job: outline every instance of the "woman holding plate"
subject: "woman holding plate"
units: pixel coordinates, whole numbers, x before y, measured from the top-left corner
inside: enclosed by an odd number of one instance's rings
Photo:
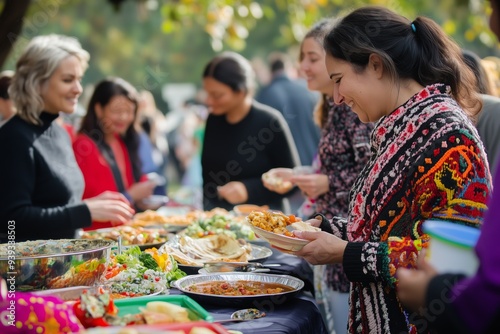
[[[327,72],[334,85],[334,100],[336,104],[347,103],[363,122],[376,122],[371,139],[371,158],[356,180],[350,193],[349,215],[347,219],[336,218],[322,221],[322,229],[333,234],[322,232],[296,232],[295,236],[311,241],[295,254],[314,264],[342,263],[347,277],[351,282],[348,333],[416,333],[426,318],[414,316],[400,304],[396,294],[396,270],[401,267],[415,267],[418,251],[427,246],[428,236],[421,231],[424,220],[433,218],[478,227],[486,209],[486,203],[491,190],[491,179],[484,149],[471,119],[482,107],[474,88],[474,75],[464,63],[460,49],[434,21],[420,16],[412,22],[388,9],[380,7],[363,7],[352,12],[337,23],[324,39]]]

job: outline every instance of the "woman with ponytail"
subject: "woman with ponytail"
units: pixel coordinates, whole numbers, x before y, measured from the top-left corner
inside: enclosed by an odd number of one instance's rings
[[[478,227],[486,210],[486,203],[491,190],[491,179],[484,149],[472,121],[481,107],[480,97],[476,94],[474,74],[464,64],[460,49],[432,20],[422,17],[411,21],[385,8],[377,7],[364,7],[354,11],[339,21],[325,37],[326,65],[329,77],[334,82],[333,97],[335,103],[349,105],[362,122],[376,122],[371,139],[371,157],[351,189],[348,218],[316,219],[309,221],[326,232],[295,232],[295,236],[311,241],[297,254],[313,264],[342,263],[347,277],[351,282],[348,329],[349,333],[408,333],[425,332],[429,330],[426,314],[411,313],[399,302],[396,292],[398,281],[395,275],[397,268],[415,268],[418,253],[427,246],[429,237],[422,232],[422,223],[429,219],[439,219],[470,226]]]

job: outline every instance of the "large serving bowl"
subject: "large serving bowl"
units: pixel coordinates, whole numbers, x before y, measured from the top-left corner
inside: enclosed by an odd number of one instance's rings
[[[114,242],[109,240],[93,240],[61,239],[59,240],[44,240],[21,242],[13,244],[0,244],[0,276],[8,280],[10,286],[12,282],[11,278],[15,278],[16,290],[23,291],[51,289],[74,286],[89,286],[99,281],[106,268]]]
[[[254,273],[246,273],[230,272],[228,273],[215,273],[204,275],[193,275],[185,277],[175,281],[174,286],[185,294],[201,303],[205,303],[229,306],[250,306],[259,308],[264,302],[268,305],[272,304],[276,306],[283,304],[290,298],[296,295],[304,286],[304,282],[294,276]],[[192,287],[198,284],[203,284],[212,283],[216,285],[222,282],[230,285],[237,284],[241,282],[251,282],[255,284],[269,285],[275,288],[279,285],[287,288],[287,290],[280,292],[267,293],[264,286],[261,293],[240,295],[226,295],[207,292],[192,291]]]

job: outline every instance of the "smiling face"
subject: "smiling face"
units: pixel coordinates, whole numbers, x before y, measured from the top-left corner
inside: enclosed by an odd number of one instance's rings
[[[318,91],[327,95],[331,95],[333,90],[333,86],[325,66],[325,52],[322,46],[312,37],[304,39],[301,46],[300,65],[300,69],[307,79],[308,88],[311,90]]]
[[[496,35],[499,40],[500,38],[500,10],[498,0],[491,0],[490,3],[492,11],[492,12],[489,19],[489,24],[490,28],[495,35]]]
[[[135,104],[123,95],[119,95],[112,97],[108,104],[102,106],[98,103],[95,107],[97,117],[101,123],[104,133],[109,134],[119,134],[123,135],[133,123],[135,118],[136,106]]]
[[[233,91],[229,86],[211,77],[205,77],[203,80],[203,87],[207,95],[206,98],[206,104],[210,113],[218,116],[230,114],[233,111],[237,110],[244,102],[246,95],[246,93],[242,91],[238,92]]]
[[[49,113],[56,114],[63,112],[68,114],[73,113],[76,108],[78,99],[82,92],[82,87],[80,82],[84,71],[81,61],[76,56],[69,56],[63,60],[42,88],[41,96],[44,102],[44,110]]]
[[[358,116],[362,122],[375,122],[392,111],[390,104],[394,100],[391,94],[393,87],[384,76],[383,68],[381,63],[377,61],[376,57],[371,57],[367,66],[361,71],[354,68],[352,64],[346,61],[326,55],[326,67],[329,75],[333,83],[333,97],[336,104],[346,103]]]

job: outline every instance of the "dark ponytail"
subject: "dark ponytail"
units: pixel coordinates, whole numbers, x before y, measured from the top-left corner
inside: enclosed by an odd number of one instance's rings
[[[381,57],[384,67],[395,81],[402,79],[413,79],[423,86],[438,83],[442,83],[450,86],[452,95],[472,119],[482,108],[480,97],[476,91],[474,74],[463,61],[461,50],[455,42],[451,40],[435,22],[425,17],[419,17],[412,22],[386,8],[369,6],[358,9],[345,17],[326,35],[324,42],[325,52],[333,57],[350,62],[359,71],[364,70],[368,63],[370,55],[375,53]]]

